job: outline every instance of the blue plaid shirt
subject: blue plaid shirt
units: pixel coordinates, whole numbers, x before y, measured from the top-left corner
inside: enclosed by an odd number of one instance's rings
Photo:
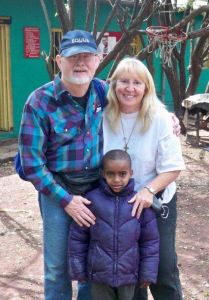
[[[91,169],[99,166],[102,156],[103,143],[102,126],[102,111],[101,102],[92,82],[90,86],[86,110],[76,102],[65,88],[61,81],[59,76],[57,75],[54,81],[48,83],[33,92],[29,97],[25,105],[22,118],[20,132],[19,141],[21,160],[24,172],[27,177],[33,184],[37,190],[54,199],[60,203],[64,208],[71,200],[73,196],[69,194],[53,179],[53,172],[60,172],[69,173],[73,171],[78,171],[86,169]],[[101,81],[106,94],[108,86],[105,82]]]

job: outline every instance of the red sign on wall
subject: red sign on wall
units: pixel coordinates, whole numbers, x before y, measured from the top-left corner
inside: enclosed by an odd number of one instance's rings
[[[36,58],[40,56],[40,29],[37,27],[24,27],[24,57],[27,58]]]

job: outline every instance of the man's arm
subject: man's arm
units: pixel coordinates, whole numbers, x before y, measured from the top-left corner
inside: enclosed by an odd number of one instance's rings
[[[47,159],[46,155],[47,149],[49,125],[46,117],[43,116],[44,112],[36,110],[28,103],[25,104],[20,131],[19,142],[20,153],[23,170],[27,178],[34,186],[38,191],[44,194],[49,198],[59,203],[72,218],[80,225],[84,225],[88,226],[94,223],[95,218],[88,208],[86,207],[90,202],[83,197],[70,195],[62,186],[58,184],[54,178],[52,173],[47,166]],[[33,94],[32,97],[36,97]]]
[[[26,103],[23,114],[22,119],[20,130],[19,141],[19,145],[21,161],[24,172],[27,178],[34,186],[37,190],[44,194],[48,197],[60,203],[63,207],[67,205],[72,199],[72,195],[70,195],[55,181],[52,173],[47,166],[47,159],[46,155],[47,149],[49,125],[47,121],[38,111],[39,110],[34,108],[28,103]]]

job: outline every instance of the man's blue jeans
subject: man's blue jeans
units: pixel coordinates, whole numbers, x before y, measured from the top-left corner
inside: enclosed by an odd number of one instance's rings
[[[44,289],[45,300],[72,300],[72,285],[68,273],[67,255],[68,243],[68,236],[71,219],[69,216],[59,204],[43,195],[39,193],[39,201],[41,213],[43,221],[43,232],[44,254],[44,279],[45,291]],[[89,287],[87,284],[82,284],[78,286],[78,300],[91,300],[90,296]]]

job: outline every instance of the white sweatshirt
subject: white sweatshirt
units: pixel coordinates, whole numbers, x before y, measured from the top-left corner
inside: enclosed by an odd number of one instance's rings
[[[127,141],[131,133],[128,145],[129,149],[127,151],[131,157],[132,161],[133,176],[135,180],[135,190],[138,191],[141,189],[156,177],[159,173],[185,169],[185,167],[182,155],[180,141],[173,133],[173,129],[170,114],[165,110],[161,110],[155,114],[154,118],[148,130],[144,133],[139,133],[139,123],[135,127],[131,135],[132,128],[133,129],[138,112],[129,114],[121,113],[122,121],[125,134]],[[103,124],[104,144],[104,153],[113,149],[123,149],[124,145],[124,136],[121,124],[120,122],[117,127],[114,133],[109,125],[109,121],[107,119],[106,112],[104,112]],[[163,203],[168,203],[172,198],[176,190],[176,185],[173,181],[165,190],[163,197]]]

